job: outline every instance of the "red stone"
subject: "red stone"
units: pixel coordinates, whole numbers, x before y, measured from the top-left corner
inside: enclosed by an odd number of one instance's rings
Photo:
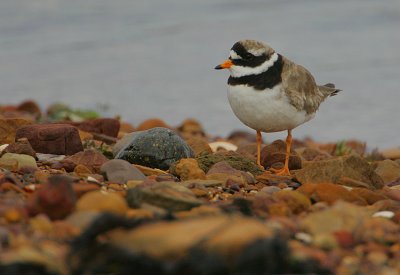
[[[20,127],[17,131],[16,134],[16,140],[21,138],[26,137],[34,150],[39,153],[55,154],[60,155],[72,155],[78,152],[83,150],[82,142],[81,142],[78,129],[70,125],[60,124],[37,124]]]
[[[69,177],[63,176],[53,176],[49,178],[48,182],[41,187],[31,198],[27,205],[27,209],[29,214],[33,216],[40,213],[44,213],[51,219],[63,219],[73,211],[75,207],[76,200],[76,196],[72,186],[72,181]]]
[[[88,120],[81,122],[65,122],[76,127],[83,131],[94,133],[101,134],[112,137],[117,137],[120,129],[120,121],[116,119],[110,118],[100,118],[98,119]]]

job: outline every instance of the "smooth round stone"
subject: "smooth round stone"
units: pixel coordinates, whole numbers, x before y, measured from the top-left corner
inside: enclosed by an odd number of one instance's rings
[[[108,161],[101,166],[101,171],[106,177],[109,181],[123,184],[130,180],[143,180],[147,177],[138,169],[128,162],[124,160],[118,159],[114,159]]]
[[[192,149],[186,144],[184,140],[173,131],[166,128],[157,127],[149,130],[140,132],[133,136],[129,143],[122,149],[118,153],[115,158],[118,159],[123,159],[131,163],[164,170],[167,170],[171,164],[183,158],[190,158],[194,156]]]

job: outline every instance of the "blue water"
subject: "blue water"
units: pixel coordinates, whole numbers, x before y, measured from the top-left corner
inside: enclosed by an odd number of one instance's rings
[[[367,141],[370,148],[400,146],[400,0],[350,0],[330,1],[310,0],[284,1],[172,0],[135,1],[129,0],[1,0],[0,5],[0,104],[17,103],[27,98],[34,98],[44,107],[56,101],[61,101],[78,108],[98,108],[105,105],[109,107],[105,115],[120,115],[135,125],[148,117],[160,117],[174,126],[189,116],[201,121],[208,132],[214,135],[227,135],[232,129],[245,128],[231,112],[226,96],[227,71],[216,71],[212,68],[226,58],[233,43],[244,38],[253,38],[267,42],[280,53],[309,69],[320,84],[331,82],[343,90],[341,94],[325,102],[313,120],[295,130],[295,137],[311,136],[318,141],[336,141],[341,139],[356,138]],[[266,135],[266,140],[285,137],[285,133]]]

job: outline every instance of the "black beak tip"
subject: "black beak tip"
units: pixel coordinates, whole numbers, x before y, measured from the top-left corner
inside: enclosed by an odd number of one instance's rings
[[[214,69],[218,70],[222,69],[222,66],[221,65],[217,65]]]

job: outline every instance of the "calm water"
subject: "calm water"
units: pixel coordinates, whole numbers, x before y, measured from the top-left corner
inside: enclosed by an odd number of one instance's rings
[[[319,83],[333,82],[344,91],[339,95],[330,99],[322,105],[315,119],[295,130],[295,137],[311,136],[320,141],[334,141],[346,138],[357,138],[367,141],[370,147],[378,146],[382,148],[400,146],[400,0],[353,0],[331,1],[309,0],[286,1],[172,0],[135,1],[129,0],[1,0],[0,8],[0,104],[15,103],[27,98],[34,98],[44,107],[53,102],[61,101],[76,107],[95,108],[100,105],[110,106],[105,115],[120,115],[134,124],[150,117],[161,117],[171,124],[178,124],[186,117],[198,118],[210,133],[224,135],[237,128],[245,128],[231,112],[226,96],[226,81],[229,74],[225,71],[214,71],[213,67],[226,58],[233,43],[242,38],[253,38],[267,42],[280,53],[305,66],[312,72]],[[282,133],[266,136],[267,140],[285,137]]]

